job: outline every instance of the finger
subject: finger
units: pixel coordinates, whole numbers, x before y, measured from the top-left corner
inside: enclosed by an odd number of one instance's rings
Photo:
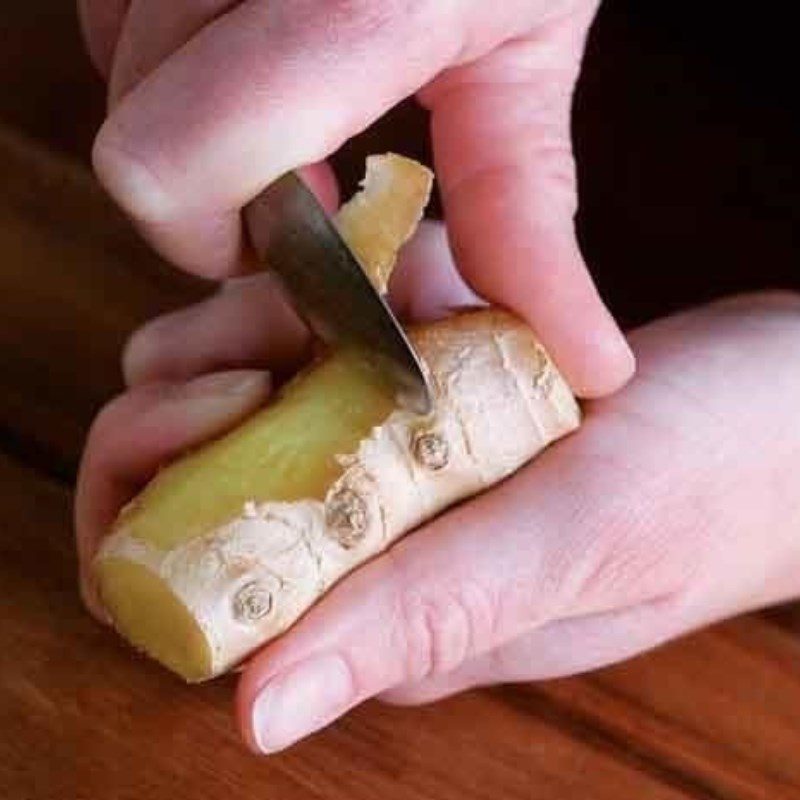
[[[78,0],[78,10],[83,36],[91,59],[95,67],[105,79],[109,78],[118,40],[129,4],[129,0]]]
[[[136,332],[127,345],[123,361],[127,385],[158,381],[180,381],[206,372],[237,367],[266,367],[279,378],[293,371],[305,361],[310,351],[309,334],[286,304],[267,274],[231,280],[221,292],[208,301],[157,319]],[[460,307],[477,305],[480,301],[465,285],[453,263],[443,226],[438,223],[424,223],[415,237],[403,250],[391,285],[391,301],[396,311],[406,320],[421,321],[442,318]]]
[[[208,23],[238,4],[239,0],[171,0],[166,4],[161,0],[131,0],[130,9],[120,36],[112,73],[109,82],[109,106],[113,107],[116,103],[164,60],[183,45]]]
[[[284,299],[271,278],[254,262],[250,270],[260,270],[257,274],[228,281],[217,295],[191,307],[165,315],[146,324],[129,338],[123,356],[123,373],[128,386],[160,380],[185,380],[204,373],[238,367],[268,367],[279,379],[307,360],[310,349],[310,337],[307,329]],[[333,171],[327,163],[321,162],[301,169],[302,178],[330,214],[338,207],[338,186]]]
[[[333,214],[339,206],[339,188],[337,178],[330,164],[326,161],[321,161],[314,164],[310,164],[299,168],[298,172],[308,188],[312,190],[328,214]]]
[[[421,95],[432,111],[432,133],[437,167],[448,226],[460,269],[472,287],[487,299],[515,310],[534,327],[574,389],[582,396],[593,397],[611,393],[627,381],[634,370],[631,350],[598,295],[580,253],[574,225],[577,191],[571,144],[570,111],[585,35],[593,14],[592,4],[582,4],[579,11],[547,24],[526,39],[513,41],[476,63],[445,73]]]
[[[566,677],[601,668],[619,662],[656,647],[693,626],[700,625],[671,597],[620,610],[553,622],[495,650],[480,656],[449,673],[394,688],[382,694],[380,700],[397,705],[415,705],[433,702],[466,690],[502,683],[517,683]]]
[[[87,605],[101,619],[102,615],[89,569],[94,552],[119,511],[153,475],[161,465],[184,451],[224,432],[265,401],[269,390],[269,379],[265,373],[237,371],[204,376],[184,384],[158,384],[136,389],[109,404],[97,418],[89,435],[80,470],[76,493],[75,519],[82,588]]]
[[[411,322],[427,322],[445,318],[461,309],[480,306],[485,304],[469,287],[461,276],[455,264],[449,245],[446,229],[441,222],[424,221],[412,239],[402,250],[390,284],[389,299],[394,310],[401,319]]]
[[[260,367],[267,368],[278,377],[285,377],[309,357],[311,341],[308,330],[284,300],[270,275],[259,274],[230,281],[212,298],[190,307],[161,317],[145,325],[128,340],[123,357],[123,370],[127,385],[132,386],[157,381],[183,381],[205,373],[236,368]]]
[[[247,241],[241,229],[240,210],[232,210],[198,214],[190,207],[184,216],[163,224],[133,219],[134,226],[145,239],[167,259],[189,271],[212,278],[242,275],[253,271],[254,267],[250,258]],[[335,208],[338,200],[338,188],[332,168],[325,162],[319,162],[296,170],[328,210]],[[215,265],[206,271],[204,264]]]
[[[111,109],[131,90],[175,51],[181,47],[207,24],[237,5],[240,0],[175,0],[167,5],[159,0],[128,0],[129,8],[116,45],[113,69],[109,82],[108,104]],[[333,171],[326,162],[303,166],[301,172],[306,183],[330,212],[338,206],[338,188]]]
[[[391,106],[417,90],[454,59],[471,57],[476,48],[488,48],[497,37],[507,36],[514,26],[528,24],[534,13],[528,0],[512,0],[489,14],[481,4],[467,4],[466,9],[430,0],[414,3],[411,14],[407,3],[329,3],[322,0],[282,3],[248,0],[208,25],[129,94],[116,108],[97,137],[93,160],[101,180],[167,258],[189,269],[215,278],[229,273],[237,262],[241,241],[238,210],[276,177],[300,165],[320,161],[352,135],[366,127]]]

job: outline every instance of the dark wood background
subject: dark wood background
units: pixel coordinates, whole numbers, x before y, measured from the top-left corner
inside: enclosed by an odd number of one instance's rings
[[[544,800],[700,799],[777,800],[800,797],[800,615],[792,606],[726,623],[621,666],[577,679],[475,692],[423,710],[397,710],[370,703],[323,734],[277,758],[255,759],[239,746],[230,718],[231,681],[190,689],[130,652],[82,611],[76,591],[70,512],[72,481],[86,427],[101,403],[119,389],[118,351],[129,332],[148,317],[203,295],[209,288],[174,272],[147,251],[94,184],[86,164],[92,136],[102,117],[102,88],[82,53],[70,0],[30,0],[4,6],[0,55],[0,367],[0,624],[0,798],[7,800],[157,800],[177,796],[192,798],[532,798]],[[797,99],[791,26],[778,7],[734,9],[717,4],[606,2],[592,38],[574,115],[583,196],[579,232],[604,295],[627,326],[733,290],[781,286],[800,288],[800,263]],[[424,115],[406,105],[335,159],[345,183],[352,183],[365,152],[388,147],[425,156]]]

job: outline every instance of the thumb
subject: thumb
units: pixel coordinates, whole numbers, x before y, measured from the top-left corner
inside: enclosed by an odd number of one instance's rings
[[[396,687],[416,685],[419,700],[487,680],[485,653],[499,650],[508,661],[493,676],[500,680],[556,674],[630,654],[629,646],[646,647],[697,624],[743,610],[779,602],[797,594],[797,523],[787,509],[796,509],[796,480],[775,481],[776,474],[792,476],[797,453],[794,420],[797,311],[783,300],[730,302],[666,319],[635,332],[634,339],[643,367],[640,377],[613,398],[589,404],[582,431],[557,443],[508,480],[436,520],[342,582],[293,629],[248,664],[237,695],[241,727],[252,748],[275,752],[322,727],[362,701]],[[743,460],[741,431],[758,430],[761,447]],[[751,375],[753,390],[743,399],[738,375]]]
[[[661,563],[658,570],[645,569],[654,545],[643,533],[636,545],[619,534],[619,510],[612,487],[621,483],[611,468],[599,471],[575,449],[588,435],[584,434],[559,444],[505,483],[434,522],[344,581],[287,635],[249,662],[238,692],[238,711],[242,730],[252,749],[274,753],[324,726],[364,700],[397,686],[451,673],[465,663],[555,619],[609,610],[662,595],[675,581],[675,570]]]

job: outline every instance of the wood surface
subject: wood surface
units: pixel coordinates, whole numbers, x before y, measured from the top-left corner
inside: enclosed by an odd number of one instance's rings
[[[424,709],[392,709],[373,702],[284,755],[259,759],[242,749],[232,725],[230,678],[192,689],[138,656],[86,615],[77,596],[71,520],[71,486],[87,425],[102,403],[120,388],[118,353],[127,335],[144,319],[207,294],[209,287],[176,274],[145,248],[95,185],[85,164],[91,136],[102,115],[101,87],[82,57],[69,0],[33,0],[4,10],[8,45],[0,49],[0,499],[0,800],[252,800],[312,798],[606,800],[674,799],[787,800],[800,797],[800,613],[792,606],[724,623],[621,665],[579,678],[473,692]],[[750,94],[721,80],[690,42],[663,36],[622,2],[609,4],[598,25],[577,103],[576,123],[584,201],[580,225],[585,249],[616,312],[632,323],[730,289],[766,285],[798,285],[796,157],[785,103],[765,103],[755,123]],[[336,159],[345,181],[352,181],[363,152],[388,146],[421,154],[424,117],[408,106]]]

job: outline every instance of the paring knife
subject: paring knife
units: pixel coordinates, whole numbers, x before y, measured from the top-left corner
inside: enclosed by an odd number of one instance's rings
[[[289,301],[315,334],[330,346],[353,345],[375,360],[398,390],[398,401],[402,406],[419,414],[428,414],[432,407],[431,391],[417,355],[390,308],[375,288],[314,195],[295,173],[288,173],[265,189],[244,209],[244,221],[259,263],[275,274]]]

